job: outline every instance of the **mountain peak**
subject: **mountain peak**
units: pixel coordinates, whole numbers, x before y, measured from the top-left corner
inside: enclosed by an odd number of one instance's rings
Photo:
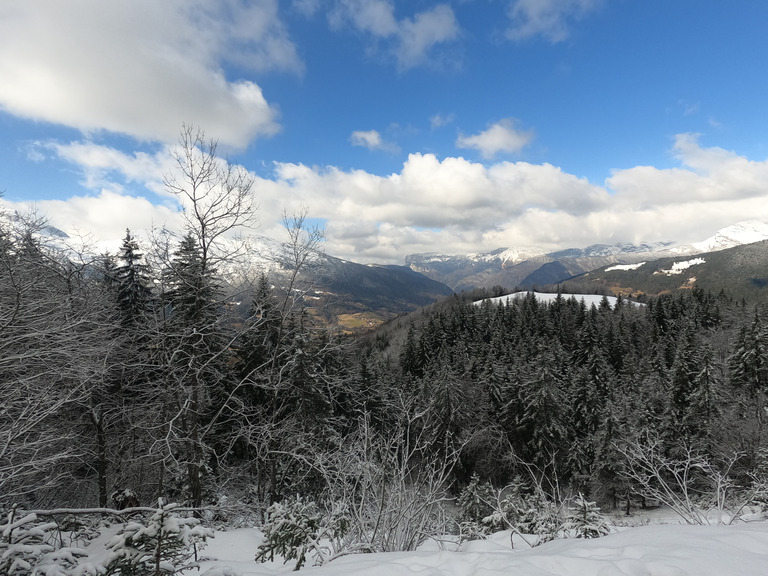
[[[762,241],[768,239],[768,223],[755,220],[747,220],[721,229],[712,236],[700,242],[691,244],[697,250],[703,252],[717,251],[741,245]]]

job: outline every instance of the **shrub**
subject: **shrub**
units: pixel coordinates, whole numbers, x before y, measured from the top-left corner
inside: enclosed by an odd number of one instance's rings
[[[461,522],[470,522],[479,523],[485,518],[492,514],[496,500],[496,493],[489,482],[481,483],[478,474],[473,474],[468,485],[462,491],[457,499],[457,504],[459,508],[459,518]]]
[[[332,558],[333,552],[339,549],[344,535],[349,526],[349,519],[343,506],[333,506],[329,514],[324,513],[315,502],[303,500],[298,494],[296,498],[273,504],[267,509],[267,521],[262,528],[266,540],[258,547],[255,559],[260,562],[273,561],[276,554],[283,557],[284,561],[296,560],[295,570],[300,569],[304,564],[309,553],[315,553],[315,564],[322,564]]]
[[[574,533],[577,538],[597,538],[606,535],[610,532],[610,528],[601,513],[595,502],[591,502],[585,499],[580,492],[572,506],[566,522],[566,528]]]
[[[0,574],[7,576],[27,576],[31,575],[68,576],[77,565],[80,558],[86,555],[85,551],[79,548],[58,546],[54,531],[57,527],[56,522],[40,522],[35,514],[18,515],[18,509],[14,508],[8,514],[6,522],[0,525]],[[91,572],[84,566],[80,573],[87,574]]]
[[[161,498],[158,509],[146,523],[132,522],[125,525],[121,530],[106,546],[113,553],[106,567],[106,575],[135,576],[160,576],[166,574],[175,574],[197,566],[197,553],[204,545],[206,538],[213,537],[213,531],[202,526],[197,518],[182,518],[172,511],[179,506],[175,504],[164,505]]]

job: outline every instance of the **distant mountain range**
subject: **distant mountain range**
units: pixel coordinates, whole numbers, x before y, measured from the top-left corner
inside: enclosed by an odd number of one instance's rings
[[[718,294],[721,290],[736,299],[754,303],[768,301],[768,240],[764,240],[719,250],[678,257],[666,257],[630,265],[613,265],[599,268],[567,280],[564,284],[568,292],[600,293],[638,297],[698,288]]]
[[[758,221],[745,221],[722,229],[707,239],[691,244],[679,244],[671,241],[639,244],[596,244],[586,247],[549,252],[535,247],[518,248],[513,250],[502,248],[485,253],[461,255],[444,255],[433,253],[409,255],[406,259],[406,265],[412,269],[447,285],[456,292],[481,287],[488,288],[499,286],[509,289],[517,288],[528,289],[559,283],[591,271],[613,265],[628,265],[660,259],[688,256],[731,248],[768,239],[768,224]]]
[[[453,292],[449,287],[403,266],[379,265],[363,265],[316,252],[307,259],[309,263],[296,280],[293,293],[301,293],[301,297],[312,315],[324,323],[349,331],[368,330],[400,314],[413,311]],[[245,279],[255,280],[263,271],[277,290],[286,289],[291,275],[291,248],[283,243],[268,237],[254,235],[241,240],[223,240],[221,248],[224,253],[239,255],[221,263],[218,268],[235,293]],[[46,246],[72,261],[89,260],[108,251],[114,256],[117,251],[115,244],[105,245],[97,242],[84,248],[81,241],[50,225],[36,227],[36,234]],[[17,213],[0,211],[4,228],[24,233],[25,221]],[[136,238],[145,255],[152,253],[152,243],[146,238]],[[247,313],[249,302],[238,299],[233,305]],[[161,232],[160,244],[169,240],[172,251],[176,241],[172,238],[164,238]]]
[[[322,254],[322,265],[309,267],[300,280],[305,289],[304,302],[323,322],[353,331],[374,327],[395,316],[412,311],[454,292],[499,286],[506,290],[543,288],[566,282],[571,291],[614,294],[657,294],[663,291],[698,286],[717,291],[724,286],[755,298],[768,293],[768,224],[758,221],[746,221],[721,229],[710,237],[692,244],[669,242],[612,245],[600,244],[551,252],[535,247],[500,248],[489,252],[462,255],[416,254],[406,257],[406,266],[364,265]],[[236,286],[241,277],[255,278],[261,271],[266,272],[277,288],[283,286],[290,271],[285,244],[267,237],[251,236],[246,239],[246,254],[220,271]],[[63,231],[46,225],[38,231],[47,243],[72,257],[71,240]],[[19,224],[18,219],[6,213],[4,217],[11,226]]]

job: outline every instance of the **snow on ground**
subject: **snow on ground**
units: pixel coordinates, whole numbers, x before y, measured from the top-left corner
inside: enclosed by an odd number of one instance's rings
[[[621,264],[612,266],[605,269],[605,272],[616,271],[628,271],[635,270],[646,264],[646,262],[641,262],[634,264]]]
[[[702,258],[695,258],[690,260],[682,262],[675,262],[670,269],[657,271],[656,274],[674,275],[681,274],[685,270],[692,266],[702,264],[706,261]]]
[[[529,294],[533,294],[537,301],[541,303],[550,303],[557,298],[557,293],[552,293],[530,292],[522,291],[506,295],[475,302],[478,306],[482,302],[489,301],[495,305],[501,303],[506,304],[508,300],[514,300],[524,298]],[[567,300],[573,297],[580,301],[584,301],[588,308],[592,305],[599,306],[603,299],[602,295],[577,294],[573,295],[564,293],[560,295]],[[605,296],[612,307],[616,305],[617,298],[612,296]]]
[[[455,545],[441,546],[433,542],[416,552],[352,555],[342,557],[322,567],[304,567],[301,572],[314,576],[506,576],[645,576],[765,576],[768,572],[768,522],[758,522],[728,526],[653,525],[627,529],[599,539],[588,540],[578,539],[557,540],[529,550],[516,540],[516,549],[511,548],[508,532],[501,532],[484,541],[466,542],[457,551]],[[290,573],[295,563],[283,564],[279,562],[259,564],[253,560],[261,534],[255,529],[240,529],[218,533],[203,552],[202,576],[258,576]]]
[[[761,241],[768,239],[768,223],[752,220],[738,223],[719,230],[715,235],[700,242],[694,243],[693,247],[702,252],[716,251],[739,245],[743,245]]]

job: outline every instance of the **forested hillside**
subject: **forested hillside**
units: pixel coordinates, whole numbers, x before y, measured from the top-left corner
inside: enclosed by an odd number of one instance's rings
[[[611,293],[629,295],[636,297],[651,296],[681,290],[689,290],[693,287],[717,294],[721,291],[727,292],[732,298],[764,303],[768,300],[768,279],[765,274],[768,263],[768,242],[761,241],[726,249],[689,256],[655,259],[629,266],[609,266],[594,270],[567,280],[568,288],[576,292],[595,293]]]
[[[313,322],[302,296],[311,287],[301,270],[317,268],[317,234],[305,228],[301,215],[287,219],[287,274],[272,278],[262,274],[235,295],[220,271],[238,256],[231,241],[224,252],[216,241],[247,219],[249,179],[216,164],[211,147],[207,155],[179,154],[180,177],[167,185],[188,203],[186,234],[163,237],[144,255],[129,230],[117,255],[91,258],[45,246],[34,222],[0,224],[0,505],[11,526],[17,509],[108,508],[173,501],[224,523],[235,517],[266,526],[267,539],[257,558],[296,553],[321,537],[330,539],[336,552],[413,550],[431,534],[453,532],[469,538],[506,527],[544,539],[593,524],[593,499],[608,509],[664,503],[692,523],[708,522],[711,509],[729,519],[766,502],[765,406],[768,387],[768,327],[762,307],[696,288],[649,299],[641,306],[625,301],[589,305],[563,294],[547,305],[530,296],[504,304],[482,302],[485,292],[454,295],[355,339]],[[586,525],[563,525],[566,501],[583,508]],[[308,533],[284,535],[279,531],[298,522]],[[207,149],[191,132],[187,151]],[[158,523],[174,508],[159,508]]]
[[[689,452],[715,462],[737,452],[741,455],[733,470],[746,479],[760,462],[764,438],[764,396],[768,375],[765,353],[768,335],[761,310],[729,298],[694,290],[650,299],[644,307],[620,300],[613,310],[605,299],[602,305],[588,307],[576,297],[561,296],[550,305],[540,304],[533,296],[505,305],[473,304],[473,298],[448,300],[369,338],[367,370],[381,377],[380,389],[393,380],[398,394],[411,394],[430,407],[435,429],[452,445],[462,447],[457,479],[466,483],[473,472],[502,486],[530,466],[548,485],[580,491],[611,504],[633,487],[626,477],[627,446],[655,446],[659,454],[675,458]]]
[[[232,316],[214,268],[207,268],[193,238],[182,237],[163,269],[150,269],[128,232],[118,257],[81,265],[39,245],[33,235],[2,230],[2,319],[3,465],[0,476],[4,502],[22,501],[34,506],[106,506],[114,488],[132,488],[145,503],[162,494],[198,507],[234,493],[265,506],[297,492],[317,497],[329,490],[336,459],[358,457],[356,444],[373,435],[385,444],[403,442],[403,432],[417,433],[419,457],[450,470],[448,487],[456,493],[476,474],[500,487],[535,469],[538,480],[615,504],[632,486],[624,473],[627,445],[654,444],[664,456],[688,450],[715,463],[738,451],[732,472],[744,480],[762,464],[768,335],[761,308],[697,290],[654,298],[641,307],[625,302],[590,307],[565,294],[546,306],[532,296],[507,304],[474,303],[481,293],[454,296],[387,325],[359,340],[346,339],[312,323],[288,292],[276,289],[264,275],[252,288],[250,313],[245,322]]]

